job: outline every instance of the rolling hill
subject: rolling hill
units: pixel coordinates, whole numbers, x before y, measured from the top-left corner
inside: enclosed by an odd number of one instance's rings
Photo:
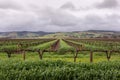
[[[20,31],[16,32],[18,31],[15,31],[11,32],[0,32],[0,38],[35,38],[49,34],[52,34],[52,32],[46,32],[40,31],[36,32],[26,31]]]
[[[87,31],[80,31],[66,32],[48,32],[40,31],[36,32],[28,31],[20,31],[22,32],[18,31],[20,32],[15,31],[11,32],[0,32],[0,38],[120,38],[120,31],[112,31],[98,30],[89,30]]]

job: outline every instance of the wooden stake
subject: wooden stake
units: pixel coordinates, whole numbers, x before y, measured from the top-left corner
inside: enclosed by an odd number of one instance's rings
[[[76,62],[77,54],[78,56],[78,51],[76,50],[74,57],[74,62]]]
[[[23,60],[27,59],[26,58],[25,51],[23,51]]]
[[[39,58],[42,60],[43,51],[40,50],[39,52],[38,50]]]
[[[107,60],[109,61],[111,57],[111,51],[106,51]]]
[[[92,64],[93,60],[93,53],[94,52],[90,51],[90,61]]]
[[[11,57],[11,53],[7,53],[9,59]]]

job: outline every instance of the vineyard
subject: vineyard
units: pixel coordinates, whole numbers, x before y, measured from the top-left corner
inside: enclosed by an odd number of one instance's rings
[[[74,62],[76,62],[76,60],[78,53],[85,51],[89,52],[90,56],[90,62],[93,62],[93,53],[96,52],[101,52],[100,54],[104,53],[105,55],[106,53],[106,57],[108,61],[109,61],[112,55],[112,54],[119,53],[120,53],[120,40],[108,39],[109,40],[105,39],[35,39],[37,40],[33,39],[22,39],[24,40],[16,39],[12,39],[8,40],[1,40],[0,43],[0,52],[5,52],[7,54],[8,58],[10,58],[12,54],[23,54],[23,58],[25,61],[26,53],[27,52],[37,52],[41,60],[43,58],[43,54],[46,52],[50,53],[51,52],[56,52],[56,54],[60,54],[71,53],[74,55]]]
[[[50,38],[52,39],[1,39],[0,42],[0,79],[3,80],[17,80],[15,79],[22,80],[120,80],[120,62],[119,64],[120,58],[120,39],[54,39]]]

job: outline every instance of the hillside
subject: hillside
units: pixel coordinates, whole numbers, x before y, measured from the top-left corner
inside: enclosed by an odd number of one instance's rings
[[[52,32],[46,32],[40,31],[36,32],[26,31],[20,31],[22,32],[18,31],[20,32],[15,31],[13,32],[0,32],[0,37],[3,38],[35,38],[49,34],[52,34]]]
[[[120,32],[116,31],[112,31],[98,30],[89,30],[87,31],[81,31],[67,32],[49,32],[37,31],[39,32],[26,31],[16,32],[18,31],[14,32],[16,31],[12,32],[0,32],[0,38],[120,38]]]
[[[120,38],[120,32],[114,31],[109,31],[95,30],[90,30],[88,31],[81,31],[67,32],[58,32],[54,34],[49,34],[44,36],[44,37],[48,37],[61,38],[61,37],[64,38]]]

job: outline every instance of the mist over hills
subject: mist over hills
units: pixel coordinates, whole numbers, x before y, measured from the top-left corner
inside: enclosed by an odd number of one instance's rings
[[[79,31],[65,32],[51,32],[37,31],[18,31],[4,32],[0,32],[0,38],[120,38],[120,31],[115,31],[101,30],[89,30],[87,31]]]

